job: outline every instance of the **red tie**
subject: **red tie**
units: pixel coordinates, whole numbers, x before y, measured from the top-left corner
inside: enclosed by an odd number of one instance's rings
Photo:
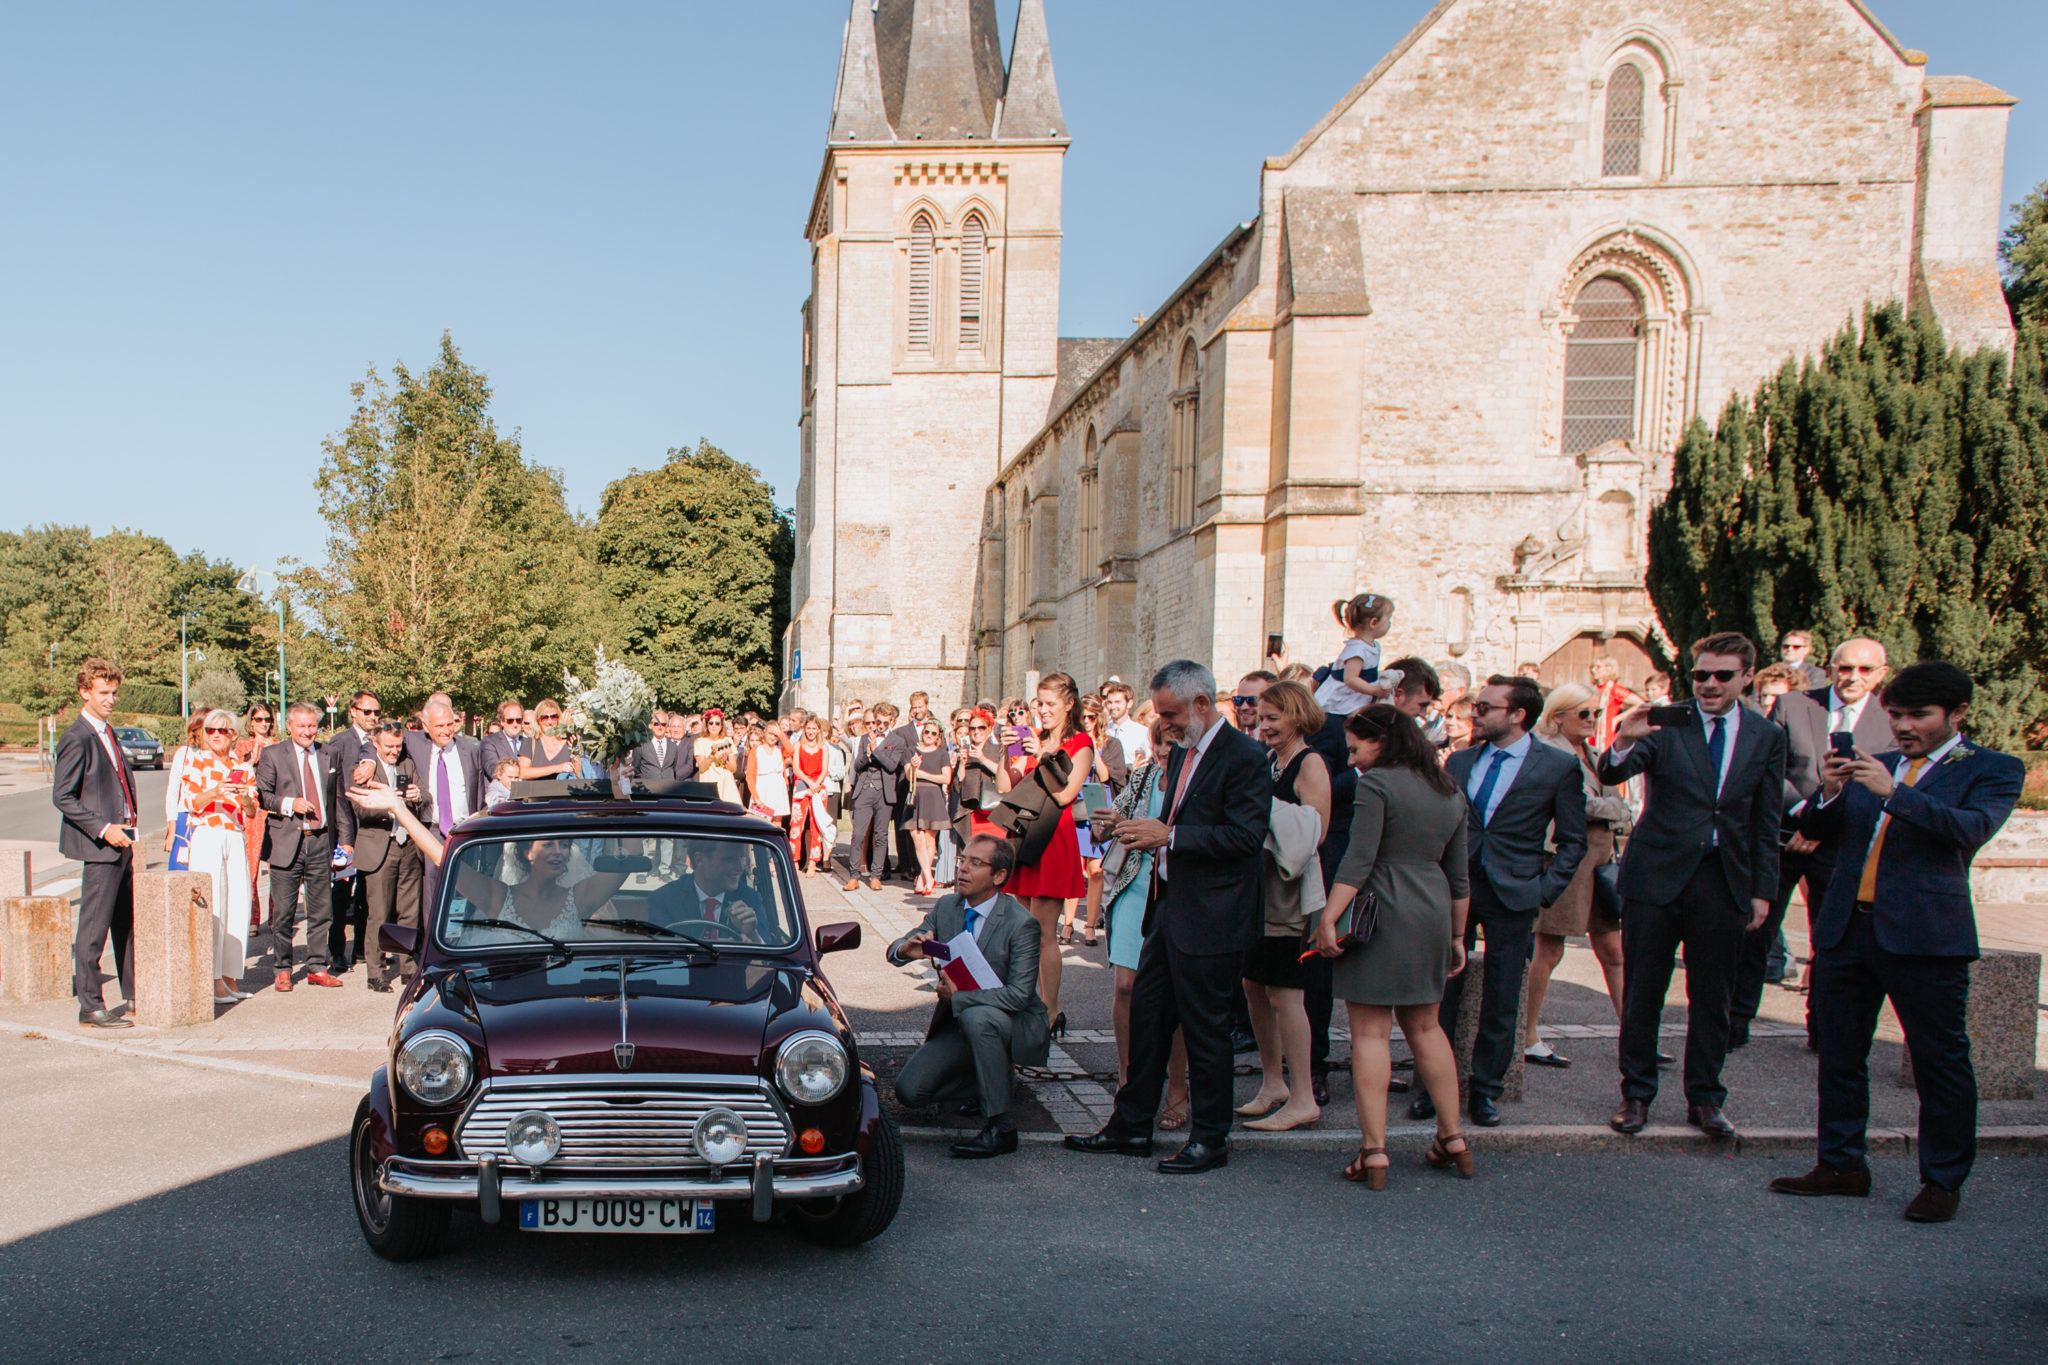
[[[703,902],[703,918],[709,921],[716,922],[721,901],[715,897],[708,897]]]
[[[309,752],[301,750],[302,770],[302,794],[307,801],[315,805],[316,814],[305,817],[305,826],[308,830],[319,828],[321,820],[316,808],[320,805],[320,795],[314,775],[314,771]]]

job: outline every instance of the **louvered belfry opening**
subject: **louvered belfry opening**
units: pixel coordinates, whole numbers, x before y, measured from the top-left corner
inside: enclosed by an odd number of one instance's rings
[[[1644,80],[1640,69],[1632,63],[1624,63],[1615,69],[1607,84],[1603,166],[1603,174],[1612,178],[1641,175],[1642,144],[1644,125]]]
[[[1638,361],[1643,319],[1642,301],[1632,287],[1616,276],[1602,275],[1585,284],[1573,307],[1576,320],[1567,344],[1564,403],[1563,454],[1578,454],[1613,440],[1629,440],[1635,437]]]
[[[932,349],[934,226],[929,214],[919,212],[911,223],[907,346],[910,351],[929,354]]]
[[[987,236],[985,223],[979,213],[970,213],[962,227],[959,292],[960,296],[959,345],[962,350],[983,350],[983,307]]]

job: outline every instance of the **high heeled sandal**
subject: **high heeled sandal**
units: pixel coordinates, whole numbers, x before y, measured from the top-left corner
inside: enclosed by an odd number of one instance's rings
[[[1390,1164],[1375,1165],[1369,1164],[1369,1158],[1376,1156],[1385,1157],[1387,1153],[1384,1147],[1371,1147],[1361,1146],[1356,1157],[1342,1170],[1343,1178],[1350,1182],[1367,1184],[1368,1188],[1377,1191],[1384,1191]]]
[[[1160,1113],[1156,1125],[1161,1130],[1178,1131],[1188,1126],[1190,1114],[1190,1103],[1187,1099],[1177,1102],[1167,1104]]]
[[[1460,1178],[1469,1179],[1474,1177],[1475,1167],[1469,1143],[1462,1134],[1437,1135],[1426,1154],[1426,1160],[1430,1166],[1437,1169],[1454,1168]],[[1448,1144],[1459,1143],[1457,1150],[1453,1151]]]

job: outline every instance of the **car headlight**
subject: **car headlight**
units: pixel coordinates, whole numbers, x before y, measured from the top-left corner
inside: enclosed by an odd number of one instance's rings
[[[397,1058],[397,1076],[404,1089],[423,1104],[439,1106],[450,1103],[468,1089],[473,1073],[473,1063],[468,1046],[463,1040],[449,1033],[429,1031],[415,1036],[402,1047]]]
[[[808,1032],[794,1035],[783,1044],[779,1054],[776,1071],[778,1083],[791,1100],[805,1104],[819,1104],[829,1099],[843,1087],[850,1071],[847,1053],[837,1037],[821,1032]]]
[[[514,1160],[530,1167],[543,1166],[560,1152],[561,1136],[557,1123],[546,1113],[539,1111],[527,1111],[516,1116],[508,1123],[505,1134],[507,1151]]]
[[[692,1143],[699,1156],[711,1166],[724,1166],[736,1162],[744,1156],[748,1139],[748,1130],[742,1118],[730,1109],[715,1108],[706,1112],[693,1127]]]

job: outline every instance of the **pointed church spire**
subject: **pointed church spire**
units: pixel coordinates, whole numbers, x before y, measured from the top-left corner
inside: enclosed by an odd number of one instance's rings
[[[844,37],[841,64],[828,136],[829,141],[889,142],[895,138],[886,114],[874,26],[873,0],[852,0]]]
[[[1020,0],[1003,105],[997,135],[1010,139],[1065,138],[1068,134],[1057,90],[1042,0]]]
[[[1005,78],[993,0],[875,0],[874,25],[887,116],[900,140],[985,138],[990,135]]]

